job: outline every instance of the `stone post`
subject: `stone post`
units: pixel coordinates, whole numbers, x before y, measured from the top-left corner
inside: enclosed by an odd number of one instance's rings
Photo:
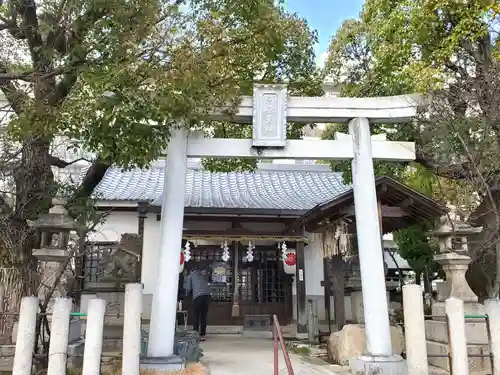
[[[124,316],[123,335],[123,358],[122,362],[127,365],[122,366],[122,375],[139,375],[140,368],[141,340],[141,325],[142,303],[142,284],[137,283],[135,284],[127,284],[125,290]]]
[[[362,294],[361,279],[359,263],[359,251],[355,258],[351,260],[351,274],[346,281],[345,286],[350,292],[350,303],[352,318],[351,320],[355,323],[360,324],[364,324],[364,311]]]
[[[72,300],[69,298],[64,298],[58,297],[55,301],[53,311],[51,326],[51,332],[49,350],[49,360],[48,364],[47,375],[66,375],[67,356],[69,331],[70,314],[72,309]]]
[[[490,352],[493,357],[493,364],[492,375],[500,375],[500,300],[496,299],[489,299],[484,302],[485,309],[488,319],[489,328],[490,334],[490,343],[489,341]]]
[[[104,318],[106,306],[106,301],[103,299],[96,299],[98,298],[89,300],[88,305],[87,319],[85,340],[82,375],[95,375],[100,374],[101,358],[103,342],[103,336]]]
[[[183,127],[173,132],[167,148],[166,166],[162,201],[160,242],[159,244],[160,250],[155,290],[153,295],[148,350],[148,356],[162,358],[173,356],[176,322],[177,300],[177,292],[180,266],[179,259],[182,240],[184,213],[184,207],[185,181],[187,169],[187,129]]]
[[[458,298],[450,297],[445,302],[445,309],[448,322],[448,327],[450,342],[449,341],[451,356],[451,372],[455,375],[469,375],[468,360],[467,342],[466,338],[465,323],[464,302]]]
[[[422,289],[420,285],[410,284],[403,286],[403,301],[405,329],[406,356],[408,371],[408,375],[428,375],[429,373],[426,342],[425,327],[423,299]]]
[[[318,319],[317,304],[315,300],[309,299],[307,302],[308,307],[307,312],[308,322],[307,320],[308,334],[308,339],[310,343],[315,343],[318,341],[319,335]]]
[[[14,359],[12,373],[14,375],[31,375],[32,371],[32,360],[36,337],[35,333],[39,299],[35,297],[24,297],[21,302],[19,320],[18,325]]]

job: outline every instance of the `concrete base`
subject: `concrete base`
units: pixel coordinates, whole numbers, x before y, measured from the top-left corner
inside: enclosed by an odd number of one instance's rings
[[[387,357],[362,356],[360,357],[351,359],[349,362],[349,367],[352,373],[356,375],[360,374],[369,375],[377,374],[378,375],[406,375],[408,374],[406,362],[400,355],[394,355]]]
[[[181,370],[185,368],[186,364],[184,359],[178,356],[174,356],[164,357],[140,357],[140,369],[152,371],[159,371],[163,372]]]

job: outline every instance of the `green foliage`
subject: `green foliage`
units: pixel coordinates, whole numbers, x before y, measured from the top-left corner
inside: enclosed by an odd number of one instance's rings
[[[499,179],[500,164],[498,149],[500,130],[498,118],[500,65],[498,60],[500,44],[498,38],[499,2],[486,0],[461,1],[457,0],[366,0],[360,19],[345,21],[331,41],[325,71],[342,90],[341,96],[386,96],[418,92],[432,94],[428,110],[414,122],[394,125],[373,124],[373,133],[386,133],[391,140],[416,141],[417,159],[415,163],[397,164],[375,163],[376,175],[390,175],[441,202],[454,205],[459,216],[468,218],[491,188],[496,189]],[[426,239],[425,226],[408,230],[398,234],[406,258],[421,264],[426,263],[432,251]],[[346,131],[340,125],[329,125],[325,137],[330,139],[334,131]],[[349,178],[349,163],[333,164],[334,169],[348,172],[344,175]],[[488,200],[482,202],[486,212],[499,212]],[[416,255],[421,254],[421,263]]]
[[[386,176],[395,178],[399,180],[404,180],[405,175],[408,173],[407,163],[397,163],[399,162],[388,163],[374,160],[374,168],[376,176]],[[342,173],[343,179],[346,183],[351,183],[352,179],[351,162],[346,160],[347,161],[334,161],[328,162],[333,170]],[[322,139],[335,139],[335,133],[339,132],[342,133],[348,133],[347,124],[327,124],[322,135]],[[372,126],[372,134],[379,134],[384,133],[384,129],[376,126]],[[390,135],[387,139],[391,139]]]
[[[394,240],[398,246],[398,253],[405,259],[415,272],[419,273],[423,272],[426,267],[433,263],[433,256],[437,250],[436,246],[429,238],[428,231],[434,227],[434,223],[425,223],[423,224],[415,225],[393,233]]]
[[[4,209],[6,199],[0,199],[0,264],[2,255],[11,256],[21,272],[19,278],[24,295],[36,292],[36,267],[32,267],[33,230],[26,224],[49,209],[52,199],[61,189],[55,181],[53,168],[64,168],[73,162],[51,154],[54,141],[60,137],[74,141],[75,148],[82,148],[97,155],[79,185],[67,191],[69,212],[81,222],[93,221],[86,208],[91,203],[88,199],[110,166],[115,165],[125,168],[144,167],[164,153],[172,131],[179,126],[201,129],[213,135],[248,137],[248,127],[204,120],[208,112],[223,105],[233,112],[241,95],[249,95],[254,82],[287,82],[293,94],[311,95],[320,91],[321,75],[315,65],[314,47],[317,37],[304,20],[285,11],[280,2],[268,0],[179,0],[173,1],[151,0],[42,0],[36,1],[2,0],[0,7],[0,89],[13,113],[9,120],[8,135],[13,157],[7,162],[0,158],[2,181],[12,181],[13,209]],[[206,165],[215,169],[251,169],[255,162],[238,160],[213,163],[208,160]],[[297,138],[300,129],[292,124],[288,130]]]
[[[49,139],[61,134],[79,141],[87,150],[98,153],[102,160],[125,167],[145,166],[163,153],[173,127],[183,124],[201,126],[217,135],[248,137],[248,127],[226,123],[201,121],[202,116],[213,107],[235,101],[241,95],[249,95],[254,82],[288,83],[293,94],[311,95],[319,93],[321,77],[316,66],[313,47],[318,38],[304,20],[268,0],[254,0],[243,2],[231,0],[182,1],[169,5],[161,1],[132,0],[95,1],[87,4],[80,1],[65,2],[61,9],[60,1],[46,0],[39,8],[38,31],[45,43],[36,46],[40,54],[31,54],[31,60],[24,64],[17,58],[6,56],[6,73],[16,77],[24,73],[37,77],[46,74],[36,67],[44,62],[53,81],[43,82],[48,95],[32,97],[31,92],[42,91],[42,84],[35,83],[27,88],[26,96],[8,96],[12,103],[22,105],[10,130],[21,141],[27,137],[43,135]],[[12,38],[7,31],[16,32],[22,20],[16,17],[11,29],[5,28],[4,47],[19,50],[33,48],[31,40]],[[252,162],[230,161],[225,168],[247,169],[252,167]],[[12,19],[12,8],[5,4],[0,10],[5,19]],[[64,35],[69,21],[75,41]],[[62,38],[63,46],[57,44],[56,36]]]

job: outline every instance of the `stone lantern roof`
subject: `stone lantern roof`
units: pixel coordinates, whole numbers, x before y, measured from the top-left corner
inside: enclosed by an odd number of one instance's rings
[[[439,247],[441,253],[451,252],[464,253],[468,252],[467,237],[481,232],[483,228],[481,227],[473,227],[461,221],[453,221],[453,223],[445,216],[441,221],[441,226],[436,230],[429,233],[429,234],[437,239]]]
[[[42,231],[46,230],[63,231],[67,232],[78,229],[77,225],[72,218],[68,215],[67,211],[64,207],[65,201],[58,199],[53,199],[53,206],[48,213],[42,215],[36,220],[27,223],[32,227],[38,229]]]

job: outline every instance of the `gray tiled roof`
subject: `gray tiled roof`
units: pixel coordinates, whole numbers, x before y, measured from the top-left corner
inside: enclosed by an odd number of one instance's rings
[[[218,173],[205,171],[199,168],[188,169],[185,193],[185,206],[196,208],[241,208],[291,210],[308,210],[319,204],[335,197],[350,188],[342,183],[341,175],[337,173],[332,173],[327,165],[282,165],[262,164],[256,172],[240,172]],[[102,200],[125,201],[148,201],[157,206],[161,205],[164,168],[157,164],[149,169],[137,169],[123,172],[116,168],[109,169],[104,178],[96,189],[97,197]]]

